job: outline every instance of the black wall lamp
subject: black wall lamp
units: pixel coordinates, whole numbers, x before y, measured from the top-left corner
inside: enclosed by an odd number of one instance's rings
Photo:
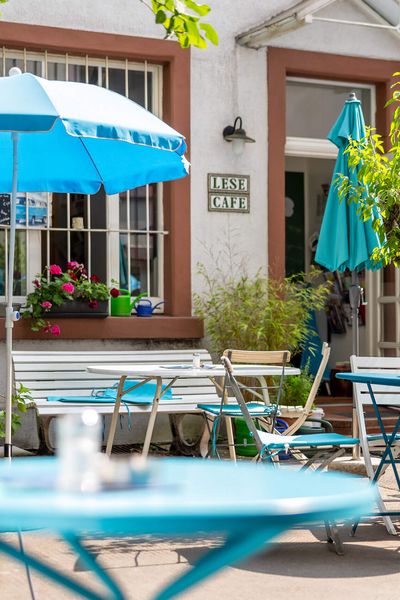
[[[232,149],[235,155],[240,155],[244,152],[245,143],[254,143],[255,139],[247,136],[246,132],[243,128],[242,123],[242,119],[239,115],[235,120],[233,126],[230,125],[224,128],[223,133],[224,140],[228,142],[233,142]]]

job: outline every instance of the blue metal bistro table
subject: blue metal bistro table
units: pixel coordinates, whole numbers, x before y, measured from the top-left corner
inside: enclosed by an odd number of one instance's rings
[[[162,459],[149,461],[150,478],[147,484],[137,485],[121,491],[103,491],[91,494],[60,492],[56,486],[59,470],[58,459],[29,458],[0,463],[0,530],[4,532],[31,529],[42,529],[57,533],[66,540],[79,557],[97,576],[104,585],[104,595],[94,591],[32,555],[21,554],[16,547],[0,539],[0,551],[22,562],[82,597],[95,600],[122,600],[125,596],[111,577],[96,561],[81,542],[85,536],[116,537],[149,534],[168,537],[186,535],[206,534],[222,536],[224,541],[220,547],[212,549],[179,578],[172,582],[156,596],[157,600],[165,600],[171,598],[224,567],[252,555],[266,546],[277,535],[301,523],[356,517],[370,511],[375,499],[374,488],[359,479],[339,474],[288,471],[249,463],[233,464],[227,461],[205,461],[193,459]]]
[[[358,373],[352,373],[344,372],[335,374],[337,378],[347,380],[359,384],[366,384],[381,433],[385,448],[378,466],[371,481],[376,484],[385,465],[390,465],[393,471],[399,491],[400,491],[400,478],[395,464],[400,464],[400,459],[393,452],[393,446],[395,442],[399,440],[400,418],[400,414],[394,427],[390,433],[386,431],[380,410],[380,406],[384,406],[387,408],[400,408],[400,395],[395,399],[394,394],[389,394],[381,396],[378,401],[375,394],[372,386],[383,386],[400,387],[400,375],[368,372]],[[400,510],[389,511],[385,510],[381,510],[378,514],[385,517],[394,516],[400,516]],[[358,525],[358,520],[353,524],[352,533],[354,535]],[[368,435],[364,443],[368,444]]]

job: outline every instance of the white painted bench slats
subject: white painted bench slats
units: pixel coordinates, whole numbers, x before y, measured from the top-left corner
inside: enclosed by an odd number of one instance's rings
[[[194,352],[199,353],[202,362],[213,363],[209,353],[203,349],[175,349],[177,350],[133,351],[91,351],[87,352],[77,351],[13,351],[14,381],[23,383],[30,390],[36,405],[39,416],[50,417],[66,414],[77,414],[89,405],[99,413],[109,416],[113,411],[113,403],[75,403],[48,401],[47,396],[91,396],[93,391],[105,389],[117,383],[118,379],[114,376],[90,373],[86,370],[87,366],[97,364],[133,365],[146,364],[164,365],[191,364]],[[196,408],[199,403],[220,403],[213,384],[208,378],[188,379],[178,379],[172,389],[173,399],[161,399],[159,405],[159,413],[202,413]],[[129,413],[145,415],[151,411],[151,405],[129,404]],[[128,413],[127,408],[122,404],[120,413]],[[167,378],[162,382],[165,386],[172,379]]]

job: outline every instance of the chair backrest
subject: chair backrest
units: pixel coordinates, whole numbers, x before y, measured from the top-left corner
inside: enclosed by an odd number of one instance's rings
[[[305,405],[303,412],[296,420],[284,433],[286,435],[290,435],[296,432],[307,419],[311,411],[319,388],[321,384],[330,355],[331,349],[325,341],[322,345],[321,354],[322,357],[316,374]]]
[[[254,364],[261,364],[274,365],[278,364],[286,366],[289,362],[291,357],[290,352],[286,350],[278,351],[254,351],[244,350],[228,349],[224,351],[223,355],[229,357],[231,363]]]
[[[245,386],[248,392],[252,394],[255,399],[262,399],[266,404],[270,404],[269,390],[276,389],[276,404],[279,405],[282,392],[285,373],[285,369],[289,362],[291,355],[288,350],[270,351],[256,351],[233,349],[225,349],[223,356],[229,358],[230,363],[243,364],[282,365],[282,373],[277,386],[273,385],[267,385],[265,377],[259,377],[255,378],[260,382],[260,387]],[[261,396],[259,392],[261,390]]]
[[[400,357],[365,357],[352,355],[350,358],[351,370],[355,373],[362,373],[366,371],[389,374],[400,374]],[[396,404],[400,406],[400,388],[392,386],[380,386],[374,385],[373,388],[375,398],[377,403]],[[362,384],[356,383],[354,386],[356,404],[362,405],[371,405],[372,403],[368,389],[366,384]]]

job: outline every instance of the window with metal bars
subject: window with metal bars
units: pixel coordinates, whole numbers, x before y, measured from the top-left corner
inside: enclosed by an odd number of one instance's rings
[[[86,265],[89,275],[95,274],[110,285],[116,282],[122,288],[127,289],[134,295],[143,292],[156,299],[163,296],[163,241],[166,234],[163,225],[162,184],[154,184],[127,191],[118,195],[107,196],[102,189],[95,195],[35,193],[19,194],[17,202],[17,222],[16,253],[14,273],[14,294],[16,301],[23,302],[24,298],[32,289],[32,281],[45,265],[56,263],[65,268],[67,261],[77,261]],[[0,73],[5,77],[11,67],[16,66],[22,70],[50,79],[84,82],[102,86],[128,97],[160,117],[162,102],[162,67],[158,65],[120,60],[62,55],[14,50],[3,48],[0,52]],[[4,297],[7,279],[7,263],[9,196],[0,191],[0,298]]]

